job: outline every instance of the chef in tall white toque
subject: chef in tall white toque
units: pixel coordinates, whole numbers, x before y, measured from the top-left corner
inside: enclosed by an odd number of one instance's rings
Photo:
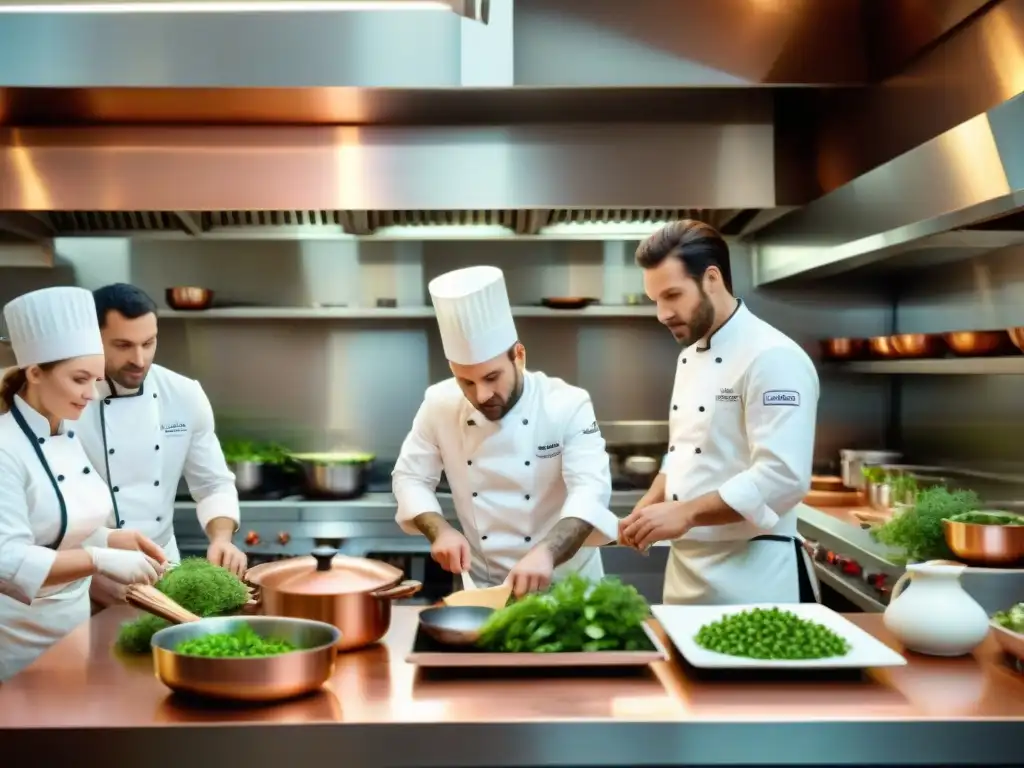
[[[30,292],[7,303],[3,313],[17,365],[4,373],[0,391],[0,682],[12,677],[63,636],[90,617],[89,586],[92,574],[102,574],[119,584],[155,583],[167,561],[161,549],[139,533],[106,528],[112,502],[106,484],[86,457],[75,424],[90,401],[96,397],[96,383],[104,374],[103,348],[91,293],[81,288],[62,287]]]
[[[671,542],[664,592],[665,603],[726,605],[730,604],[818,602],[819,596],[812,565],[798,535],[796,506],[810,489],[819,385],[812,359],[794,341],[752,313],[733,293],[728,244],[712,226],[691,219],[669,224],[640,244],[636,254],[647,294],[657,305],[657,314],[683,348],[678,357],[669,414],[670,444],[660,474],[630,515],[620,525],[620,542],[643,550],[657,542]]]
[[[509,582],[517,596],[546,588],[555,579],[574,572],[595,580],[604,576],[599,546],[616,540],[618,519],[610,510],[611,481],[608,457],[588,393],[561,380],[525,369],[526,351],[517,334],[501,269],[478,266],[445,273],[429,283],[443,346],[454,377],[428,387],[393,472],[393,489],[398,505],[396,520],[405,532],[428,537],[433,558],[450,573],[469,573],[475,586],[494,586]],[[461,533],[444,519],[435,491],[443,470],[450,484]]]
[[[207,559],[242,576],[247,566],[247,556],[231,542],[240,520],[239,500],[233,473],[229,469],[217,437],[211,404],[199,382],[153,363],[157,347],[157,306],[145,292],[129,284],[112,284],[96,290],[93,295],[105,350],[105,374],[98,388],[100,398],[88,408],[81,422],[82,442],[87,454],[110,487],[114,525],[144,532],[165,549],[172,564],[180,560],[173,527],[175,497],[182,475],[196,504],[196,515],[209,539]],[[124,589],[102,577],[93,579],[92,598],[100,607],[123,600]]]

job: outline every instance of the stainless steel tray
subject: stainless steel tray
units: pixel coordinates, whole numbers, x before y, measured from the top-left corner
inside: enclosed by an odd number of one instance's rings
[[[433,640],[421,630],[417,631],[412,648],[405,658],[406,662],[428,668],[555,668],[622,667],[640,667],[669,659],[664,646],[647,624],[644,628],[652,647],[648,650],[547,653],[510,653],[490,652],[445,646]]]

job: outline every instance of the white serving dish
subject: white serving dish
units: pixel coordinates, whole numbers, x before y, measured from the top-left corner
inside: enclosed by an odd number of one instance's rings
[[[899,666],[907,664],[907,659],[839,614],[820,604],[807,603],[803,604],[775,604],[715,606],[692,606],[658,605],[652,607],[652,611],[673,644],[693,667],[711,669],[850,669]],[[811,660],[766,660],[732,656],[707,650],[697,645],[694,638],[701,627],[729,615],[754,608],[787,610],[804,619],[818,623],[834,631],[851,645],[846,656]]]

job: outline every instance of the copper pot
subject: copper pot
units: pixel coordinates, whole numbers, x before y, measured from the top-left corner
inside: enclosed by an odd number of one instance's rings
[[[832,360],[853,360],[863,356],[867,347],[867,341],[863,339],[851,338],[833,338],[820,341],[822,359]]]
[[[1008,346],[1008,335],[1006,331],[962,331],[943,334],[943,338],[951,351],[958,356],[981,356],[993,354],[1005,350]]]
[[[392,601],[412,596],[423,588],[419,581],[403,580],[403,571],[389,564],[375,560],[338,555],[337,550],[327,547],[314,549],[311,557],[293,558],[258,565],[248,570],[245,579],[258,588],[258,596],[263,612],[267,615],[306,619],[332,624],[340,630],[341,638],[337,645],[337,650],[350,650],[378,642],[390,628]]]
[[[207,309],[212,305],[214,294],[212,290],[200,287],[190,286],[179,286],[165,289],[165,301],[171,309],[182,311],[189,310],[194,311]]]
[[[1015,346],[1022,351],[1024,351],[1024,327],[1014,327],[1007,330],[1010,339]]]
[[[1024,561],[1024,517],[1020,525],[990,525],[947,520],[942,521],[945,540],[950,549],[956,556],[969,563],[982,566],[1011,566]],[[997,510],[997,514],[1006,514]]]
[[[890,337],[891,346],[895,353],[895,357],[903,359],[939,357],[945,351],[941,336],[936,335],[912,333],[913,334],[898,334]]]

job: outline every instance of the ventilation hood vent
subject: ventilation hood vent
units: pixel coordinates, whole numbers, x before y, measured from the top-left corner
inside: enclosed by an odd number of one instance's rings
[[[197,212],[169,211],[60,211],[31,215],[50,237],[99,236],[143,238],[276,239],[361,238],[376,239],[505,239],[509,238],[574,239],[642,239],[667,222],[682,218],[700,218],[731,234],[750,216],[745,210],[670,209],[621,209],[467,210],[382,210],[378,211],[314,210],[211,211]]]

